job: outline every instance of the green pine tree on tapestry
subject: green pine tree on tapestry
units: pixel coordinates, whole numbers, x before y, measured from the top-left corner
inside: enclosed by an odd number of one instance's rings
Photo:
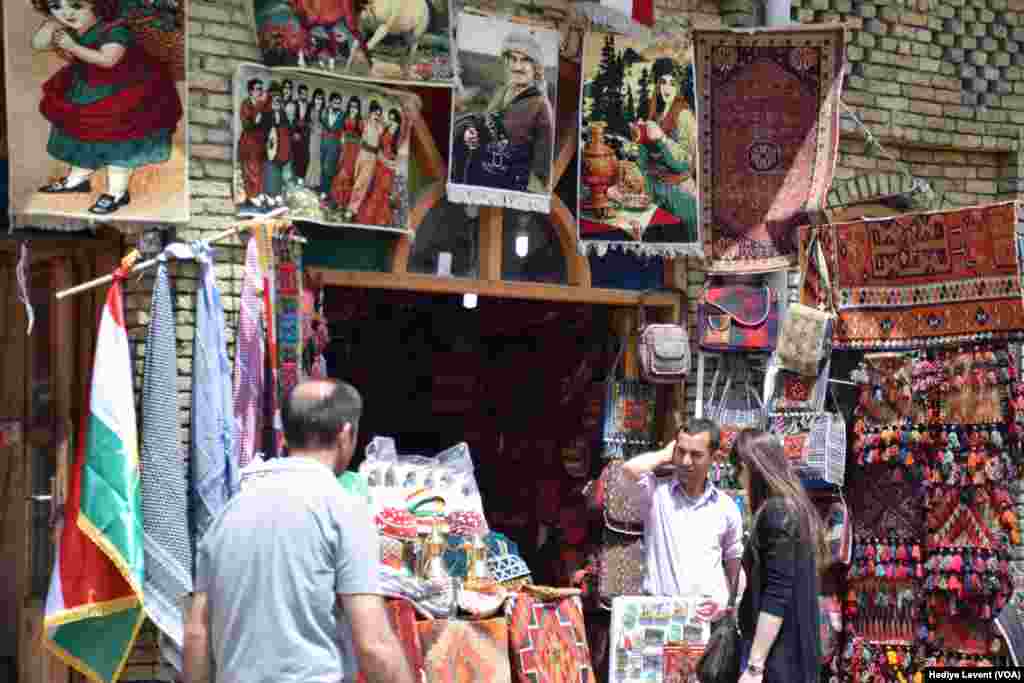
[[[146,21],[147,25],[153,29],[168,32],[176,32],[181,30],[184,17],[184,0],[121,0],[121,11],[123,17]]]

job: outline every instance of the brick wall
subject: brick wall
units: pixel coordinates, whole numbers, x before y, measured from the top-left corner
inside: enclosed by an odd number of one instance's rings
[[[966,205],[1016,195],[1024,186],[1024,161],[1019,149],[1024,113],[1024,0],[794,0],[793,17],[802,22],[843,21],[850,25],[848,57],[852,66],[843,101],[870,127],[896,159],[907,163],[913,174],[930,182],[951,205]],[[191,149],[190,171],[193,221],[177,233],[178,240],[205,238],[234,221],[232,198],[232,123],[231,80],[238,63],[260,60],[246,0],[192,0],[189,27],[190,50],[188,119]],[[173,268],[178,323],[179,395],[183,447],[188,445],[191,352],[196,266],[176,263]],[[683,13],[695,24],[757,25],[760,0],[656,0],[657,11]],[[845,121],[837,179],[848,180],[864,174],[882,175],[898,171],[895,161],[867,156],[854,124]],[[219,247],[217,275],[224,296],[231,356],[240,289],[242,253],[237,239]],[[137,341],[135,355],[141,368],[151,278],[129,285],[127,304],[133,320],[131,334]],[[705,277],[697,262],[688,258],[681,272],[690,294],[690,322]],[[692,414],[696,380],[690,379],[687,412]]]
[[[843,100],[915,174],[928,179],[947,199],[949,205],[966,205],[1017,196],[1020,189],[1020,144],[1024,107],[1024,0],[793,0],[793,19],[803,22],[841,21],[849,26],[847,54],[850,67]],[[891,162],[864,157],[855,141],[843,141],[839,178],[886,168]],[[855,125],[844,121],[844,132],[855,137]]]

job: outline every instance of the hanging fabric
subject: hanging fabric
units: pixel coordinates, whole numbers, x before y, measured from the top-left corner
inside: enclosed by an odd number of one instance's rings
[[[263,312],[266,346],[265,382],[261,405],[265,419],[263,444],[266,458],[276,457],[282,453],[283,443],[283,428],[280,417],[278,338],[276,314],[278,302],[274,240],[276,229],[272,224],[260,224],[253,229],[252,235],[256,242],[262,281]]]
[[[180,447],[177,390],[177,365],[175,323],[166,260],[169,250],[161,254],[155,280],[147,337],[141,402],[142,416],[142,438],[140,454],[142,517],[145,568],[144,605],[147,615],[165,636],[167,659],[173,663],[181,661],[179,653],[183,646],[183,615],[178,600],[192,590],[192,555],[188,518],[188,488],[185,462]]]
[[[277,302],[275,314],[278,348],[278,365],[279,371],[277,391],[279,401],[282,405],[292,388],[299,383],[302,374],[301,363],[303,356],[303,312],[302,308],[303,296],[303,276],[301,254],[301,245],[283,236],[273,241]]]
[[[235,460],[239,468],[245,468],[260,448],[263,421],[262,400],[265,387],[264,373],[266,352],[262,326],[263,310],[263,278],[259,263],[257,240],[253,236],[247,244],[245,270],[241,294],[239,320],[236,343],[236,355],[232,395],[233,403]]]
[[[191,502],[192,536],[195,541],[201,538],[215,515],[239,489],[239,469],[234,459],[234,436],[232,428],[231,369],[226,347],[225,318],[221,296],[215,280],[212,250],[207,242],[195,242],[192,246],[194,256],[201,266],[200,287],[197,293],[191,393]]]

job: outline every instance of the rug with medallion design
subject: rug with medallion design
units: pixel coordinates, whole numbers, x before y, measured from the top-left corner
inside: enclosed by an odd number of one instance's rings
[[[700,227],[711,243],[708,271],[720,273],[762,273],[786,269],[796,265],[798,227],[817,221],[833,175],[838,150],[840,99],[844,59],[844,31],[838,24],[755,31],[694,30],[694,62],[696,67],[700,209]]]

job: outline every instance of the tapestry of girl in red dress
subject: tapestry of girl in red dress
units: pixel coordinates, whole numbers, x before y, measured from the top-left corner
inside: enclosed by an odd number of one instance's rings
[[[119,15],[119,0],[32,0],[33,7],[47,17],[31,39],[36,50],[53,50],[70,62],[44,83],[39,111],[52,124],[46,152],[69,165],[68,174],[38,189],[49,194],[92,193],[92,175],[100,169],[107,169],[107,189],[88,210],[95,214],[110,214],[131,203],[129,183],[135,168],[167,162],[171,155],[172,137],[184,113],[169,66],[148,55],[130,26]]]

